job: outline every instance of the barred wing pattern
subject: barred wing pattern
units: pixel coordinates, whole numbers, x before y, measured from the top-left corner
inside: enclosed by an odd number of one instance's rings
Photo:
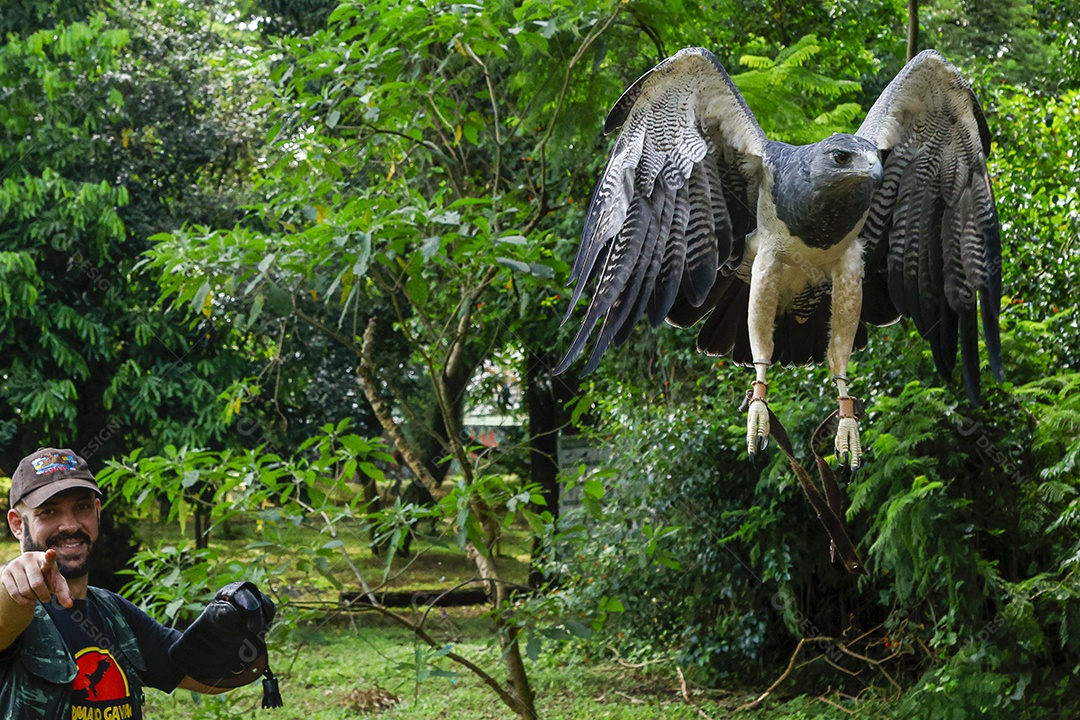
[[[897,314],[912,318],[920,335],[930,343],[938,372],[950,378],[956,361],[958,336],[965,389],[974,402],[979,398],[978,309],[981,303],[983,330],[991,369],[999,378],[1003,377],[998,322],[1001,292],[1001,255],[999,226],[986,164],[990,148],[988,129],[979,102],[954,66],[936,52],[928,49],[907,64],[874,104],[857,134],[876,143],[883,156],[884,176],[875,196],[862,234],[865,245],[864,321],[879,325],[897,318]]]
[[[576,284],[564,323],[568,319],[586,287],[593,289],[586,318],[557,372],[563,372],[580,354],[599,323],[599,333],[582,375],[592,372],[610,343],[623,343],[638,320],[646,314],[654,328],[674,311],[682,317],[705,315],[719,300],[713,291],[718,275],[730,275],[740,262],[745,234],[755,227],[757,193],[767,138],[715,55],[703,48],[688,48],[667,59],[636,81],[617,102],[605,122],[605,132],[623,127],[591,200],[581,243],[569,281]]]

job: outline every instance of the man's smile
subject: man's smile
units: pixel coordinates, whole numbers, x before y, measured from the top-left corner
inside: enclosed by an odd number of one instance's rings
[[[89,538],[82,534],[72,536],[63,538],[50,538],[46,544],[47,547],[53,548],[64,554],[72,554],[76,552],[81,551],[89,547]]]

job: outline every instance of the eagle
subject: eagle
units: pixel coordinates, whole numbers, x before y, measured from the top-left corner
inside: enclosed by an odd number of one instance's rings
[[[765,447],[770,433],[766,375],[773,363],[792,366],[827,363],[837,391],[839,420],[834,444],[838,463],[854,471],[862,462],[856,402],[849,394],[848,360],[867,343],[867,325],[885,326],[907,317],[929,344],[937,371],[948,381],[959,353],[966,394],[977,404],[980,396],[979,314],[990,370],[1003,379],[998,321],[1001,292],[1000,228],[987,168],[991,140],[983,111],[969,84],[941,54],[929,49],[911,59],[880,95],[855,134],[834,134],[814,144],[793,145],[768,138],[717,57],[705,48],[686,48],[659,63],[627,89],[606,118],[605,133],[622,128],[591,198],[570,281],[574,286],[564,323],[572,316],[585,289],[590,295],[584,320],[556,372],[563,373],[581,355],[594,331],[598,333],[581,375],[593,371],[610,344],[622,344],[643,315],[654,328],[664,321],[681,328],[703,321],[697,336],[698,349],[755,369],[747,413],[747,448],[751,458]]]

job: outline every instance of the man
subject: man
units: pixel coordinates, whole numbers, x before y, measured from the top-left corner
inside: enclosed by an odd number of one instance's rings
[[[0,571],[0,718],[94,718],[141,719],[142,687],[149,686],[169,693],[178,687],[210,695],[236,685],[212,686],[190,677],[170,657],[170,651],[183,635],[156,622],[131,603],[112,592],[89,586],[88,563],[98,536],[102,493],[84,460],[69,449],[42,448],[22,460],[11,479],[9,526],[23,552]],[[215,634],[214,620],[200,618],[203,628],[229,646],[229,630]],[[265,645],[261,660],[265,666]]]

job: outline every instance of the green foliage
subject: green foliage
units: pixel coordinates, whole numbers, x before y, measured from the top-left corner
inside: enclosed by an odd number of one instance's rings
[[[977,646],[966,649],[952,658],[946,665],[929,673],[905,697],[896,710],[899,714],[916,713],[945,720],[966,720],[970,718],[994,718],[1012,714],[1023,695],[1029,678],[1015,680],[1008,675],[997,671],[999,662],[983,648]]]
[[[122,592],[134,600],[149,614],[164,623],[173,626],[182,621],[189,622],[200,613],[206,604],[223,585],[233,581],[246,580],[265,586],[266,573],[258,566],[252,567],[239,561],[223,559],[216,549],[181,549],[171,545],[164,545],[159,548],[140,550],[132,559],[130,567],[123,572],[129,578]]]
[[[179,321],[155,310],[153,281],[134,272],[147,235],[192,219],[209,219],[227,205],[229,178],[215,172],[226,163],[241,169],[250,126],[234,122],[235,136],[221,130],[227,111],[243,105],[243,93],[235,103],[213,101],[244,87],[238,65],[231,69],[228,88],[211,80],[215,73],[194,70],[213,56],[215,32],[185,33],[208,13],[208,7],[176,3],[108,5],[59,1],[18,3],[11,10],[26,21],[11,32],[0,50],[0,83],[6,99],[0,114],[0,273],[5,281],[0,301],[0,415],[0,464],[9,468],[25,453],[41,445],[70,445],[97,464],[130,443],[156,448],[171,442],[222,440],[215,382],[238,374],[246,363],[202,333],[188,335]],[[220,192],[192,188],[211,176]]]
[[[824,49],[815,35],[807,35],[791,46],[781,51],[775,59],[754,55],[744,55],[739,60],[740,64],[751,69],[733,76],[733,80],[744,95],[766,133],[773,139],[798,144],[815,142],[835,132],[850,132],[861,119],[859,104],[847,103],[831,108],[822,104],[820,100],[833,102],[860,89],[859,83],[853,80],[837,79],[814,71],[806,66]]]
[[[246,546],[251,556],[245,561],[222,556],[214,549],[180,549],[170,544],[138,553],[129,574],[134,578],[125,589],[153,615],[171,623],[203,602],[223,584],[242,577],[274,589],[284,574],[295,570],[327,574],[329,558],[343,551],[341,542],[336,540],[336,522],[365,515],[363,494],[357,492],[354,484],[357,473],[380,480],[383,474],[374,463],[393,461],[380,442],[367,440],[348,432],[348,421],[327,426],[302,447],[303,459],[283,458],[264,448],[240,451],[215,451],[168,447],[162,456],[143,455],[139,450],[113,462],[97,476],[101,485],[146,513],[163,502],[169,509],[166,521],[179,523],[182,531],[196,504],[201,504],[209,515],[211,527],[224,528],[240,517],[259,519],[262,537]],[[320,548],[289,547],[286,560],[271,567],[267,563],[267,547],[282,551],[289,546],[288,533],[305,523],[312,524],[328,538]],[[406,528],[413,517],[399,513],[390,519]],[[298,617],[285,601],[286,628]]]
[[[996,151],[991,160],[1003,231],[1003,247],[1010,282],[1005,285],[1005,322],[1015,330],[1012,356],[1023,359],[1018,384],[1054,373],[1058,367],[1080,368],[1080,324],[1074,310],[1065,302],[1080,280],[1080,248],[1074,239],[1080,234],[1080,188],[1062,179],[1080,174],[1080,95],[1075,91],[1066,92],[1060,99],[1048,98],[1017,88],[1006,88],[993,96]],[[1053,319],[1051,327],[1025,324]]]
[[[251,19],[259,23],[261,31],[270,36],[295,35],[309,35],[325,27],[326,20],[339,4],[338,0],[256,0],[251,9]]]
[[[81,156],[94,153],[95,133],[117,112],[119,104],[112,98],[104,102],[104,73],[112,67],[128,35],[106,27],[105,16],[98,14],[83,22],[62,23],[21,36],[11,35],[0,51],[0,83],[11,97],[0,114],[0,160],[5,168],[0,181],[0,270],[7,286],[0,296],[0,341],[5,359],[0,367],[0,403],[19,424],[35,424],[60,439],[68,437],[77,414],[75,382],[86,383],[97,360],[111,353],[108,325],[78,299],[79,285],[88,284],[88,294],[103,295],[109,284],[95,267],[123,237],[123,227],[115,208],[128,200],[126,190],[82,175]],[[94,103],[95,112],[86,112],[86,103]]]
[[[970,66],[970,75],[981,80],[1004,78],[1013,83],[1044,87],[1054,92],[1077,87],[1070,82],[1069,74],[1060,74],[1066,43],[1046,42],[1048,29],[1065,25],[1069,18],[1075,18],[1080,7],[1075,1],[1053,3],[988,0],[976,3],[959,0],[938,0],[926,4],[921,15],[925,38],[923,47],[936,47],[947,56],[963,58]],[[1075,84],[1076,77],[1074,73],[1071,80]]]
[[[762,667],[762,651],[774,613],[769,582],[790,576],[793,541],[777,523],[792,499],[790,490],[778,497],[771,479],[756,483],[754,469],[745,460],[743,430],[731,424],[727,409],[739,403],[719,382],[708,377],[697,384],[697,402],[643,403],[643,390],[624,384],[618,392],[596,392],[596,416],[609,418],[601,432],[611,472],[582,477],[582,505],[564,514],[564,536],[549,554],[564,583],[561,588],[571,608],[595,608],[603,597],[617,598],[626,611],[598,626],[605,638],[616,638],[621,653],[643,659],[656,654],[676,658],[700,679],[745,673],[751,676]]]
[[[102,485],[114,485],[124,499],[138,507],[145,507],[163,497],[169,504],[168,521],[177,521],[183,531],[191,512],[191,502],[201,503],[209,510],[212,525],[221,525],[266,503],[298,502],[317,511],[325,504],[337,502],[337,495],[344,494],[354,508],[363,501],[346,488],[357,473],[380,480],[383,474],[372,461],[392,461],[379,442],[366,440],[348,432],[348,420],[322,428],[322,433],[308,440],[297,452],[311,451],[311,459],[290,462],[265,448],[234,451],[215,451],[168,446],[161,456],[144,456],[138,449],[119,462],[111,462],[98,478]],[[204,486],[212,487],[212,493],[195,499],[190,497],[191,489]]]

